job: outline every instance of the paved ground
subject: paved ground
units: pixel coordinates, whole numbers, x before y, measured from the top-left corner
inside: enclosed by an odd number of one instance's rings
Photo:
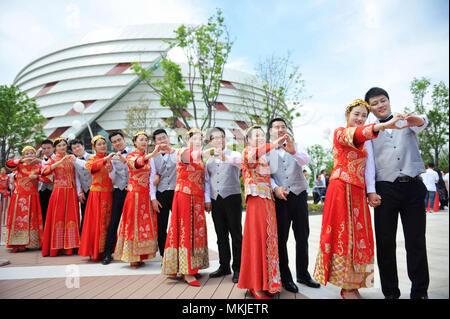
[[[107,266],[91,262],[86,258],[78,256],[42,257],[38,250],[12,254],[4,246],[0,246],[0,259],[8,259],[11,264],[0,267],[0,299],[42,298],[46,299],[67,298],[105,298],[133,299],[146,298],[155,299],[159,298],[168,299],[239,299],[250,298],[244,290],[238,289],[229,276],[210,280],[208,274],[218,268],[218,259],[216,239],[211,217],[207,214],[210,255],[210,268],[201,271],[204,275],[200,280],[202,286],[198,288],[189,286],[180,280],[168,278],[160,275],[161,257],[146,261],[146,266],[136,270],[129,268],[128,263],[114,262]],[[429,298],[434,299],[449,299],[449,225],[448,210],[427,214],[427,242],[430,277]],[[276,298],[283,299],[340,299],[339,293],[340,289],[331,285],[316,290],[299,284],[300,293],[294,294],[284,291]],[[398,271],[402,298],[409,298],[410,283],[407,276],[403,234],[400,221],[399,223],[397,247]],[[309,270],[313,274],[320,233],[322,215],[312,213],[310,217]],[[367,299],[382,299],[378,276],[376,272],[374,288],[361,290],[361,295]],[[291,270],[295,279],[295,256],[294,252],[295,240],[291,233],[288,244]]]

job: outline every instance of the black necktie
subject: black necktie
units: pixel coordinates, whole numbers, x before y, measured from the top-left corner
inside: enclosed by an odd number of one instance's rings
[[[387,122],[393,118],[393,117],[392,113],[391,115],[384,119],[380,119],[379,121],[380,123],[384,123]]]

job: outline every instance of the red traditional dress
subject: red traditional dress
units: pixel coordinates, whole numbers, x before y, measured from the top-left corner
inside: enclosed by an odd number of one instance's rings
[[[374,246],[373,233],[371,223],[371,217],[366,197],[364,174],[367,152],[364,146],[364,142],[377,137],[378,133],[373,132],[374,123],[366,126],[357,127],[337,128],[334,133],[333,147],[334,167],[332,171],[324,205],[319,250],[315,266],[314,279],[324,286],[329,282],[344,289],[357,289],[373,286]]]
[[[270,168],[264,156],[262,156],[275,147],[270,142],[259,148],[253,147],[248,147],[243,151],[242,174],[245,188],[246,206],[246,215],[243,235],[240,272],[238,288],[245,289],[253,289],[257,291],[267,291],[271,293],[280,292],[282,287],[279,267],[278,244],[277,226],[275,204],[270,184]]]
[[[3,211],[7,208],[8,202],[9,196],[10,198],[9,179],[9,175],[0,173],[0,196],[1,200],[0,205],[0,221],[4,220],[3,219],[2,215]]]
[[[60,164],[52,171],[50,166],[61,160],[63,156],[57,153],[52,158],[48,160],[41,171],[44,176],[51,174],[54,176],[54,187],[48,204],[42,249],[42,255],[54,257],[61,253],[68,255],[74,254],[74,249],[79,247],[79,225],[80,217],[76,186],[75,170],[73,163],[67,160]]]
[[[200,269],[205,269],[209,267],[209,262],[206,221],[204,210],[204,199],[205,165],[202,160],[194,161],[193,153],[199,151],[193,151],[190,149],[184,148],[179,150],[177,164],[177,177],[174,195],[170,223],[164,253],[162,269],[161,273],[164,275],[196,275]],[[183,158],[190,159],[183,161]]]
[[[150,161],[144,162],[144,155],[140,155],[137,151],[128,154],[126,158],[129,171],[129,180],[127,188],[128,192],[124,203],[122,217],[119,228],[117,242],[114,253],[114,259],[130,263],[142,261],[154,257],[158,249],[157,242],[157,217],[150,204],[149,185],[149,178],[151,170]]]
[[[43,230],[41,209],[38,192],[38,185],[39,179],[30,179],[30,175],[40,176],[41,165],[37,164],[32,165],[20,163],[20,158],[7,161],[6,166],[11,169],[16,169],[16,179],[14,191],[11,197],[11,201],[8,209],[7,220],[7,248],[39,248],[42,244]]]
[[[97,154],[90,157],[86,163],[86,167],[92,175],[92,182],[86,206],[85,215],[85,219],[82,231],[80,243],[79,255],[84,256],[90,256],[93,261],[103,257],[107,231],[111,217],[113,185],[107,169],[104,162],[105,155]]]

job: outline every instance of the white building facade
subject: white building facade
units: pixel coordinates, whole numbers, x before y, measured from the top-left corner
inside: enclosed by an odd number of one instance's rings
[[[82,138],[85,143],[91,138],[87,134],[86,123],[90,124],[94,135],[99,134],[106,135],[113,131],[124,131],[127,125],[126,112],[129,107],[149,104],[152,128],[164,128],[170,131],[167,119],[173,115],[169,109],[160,105],[158,95],[135,75],[131,69],[131,62],[139,62],[143,66],[154,70],[155,77],[162,74],[159,65],[160,56],[168,54],[169,44],[165,41],[175,39],[174,30],[179,26],[175,24],[156,24],[131,26],[91,32],[83,36],[62,42],[47,50],[23,68],[13,82],[30,97],[34,98],[43,116],[47,118],[44,128],[45,135],[52,140],[57,137]],[[212,125],[224,128],[228,138],[242,140],[248,125],[248,113],[243,100],[250,91],[252,98],[262,105],[263,94],[260,81],[250,74],[225,68],[219,96],[215,105],[215,120]],[[82,102],[84,106],[83,114],[77,113],[74,108],[75,102]],[[204,105],[199,88],[195,95],[197,105]],[[187,65],[182,65],[183,74],[187,75]],[[182,129],[183,125],[179,120],[178,126]],[[192,109],[188,107],[187,112],[192,114]]]

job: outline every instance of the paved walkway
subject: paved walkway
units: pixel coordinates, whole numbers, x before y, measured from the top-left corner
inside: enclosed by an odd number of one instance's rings
[[[15,299],[30,298],[34,299],[79,298],[85,299],[96,298],[106,299],[110,298],[131,299],[149,298],[154,299],[240,299],[251,298],[245,290],[239,289],[231,280],[231,276],[211,279],[207,275],[218,268],[218,259],[216,239],[211,216],[207,214],[210,255],[210,267],[202,272],[201,287],[190,287],[179,279],[168,278],[160,275],[161,258],[159,256],[152,260],[146,260],[146,266],[139,269],[130,269],[128,264],[116,261],[106,266],[91,262],[87,258],[79,256],[42,257],[39,250],[13,254],[3,246],[0,246],[0,259],[8,259],[11,264],[0,267],[0,299]],[[430,277],[429,298],[434,299],[449,299],[449,225],[448,210],[427,214],[427,242]],[[295,294],[284,291],[276,298],[285,299],[340,299],[339,293],[340,289],[331,285],[316,290],[299,284],[300,293]],[[409,298],[410,283],[406,272],[406,260],[402,228],[399,221],[397,248],[397,257],[400,286],[402,298]],[[313,274],[320,233],[322,215],[312,213],[310,217],[309,270]],[[361,289],[361,295],[367,299],[382,299],[378,273],[375,273],[375,288]],[[295,241],[292,233],[287,246],[290,252],[290,267],[295,279]]]

